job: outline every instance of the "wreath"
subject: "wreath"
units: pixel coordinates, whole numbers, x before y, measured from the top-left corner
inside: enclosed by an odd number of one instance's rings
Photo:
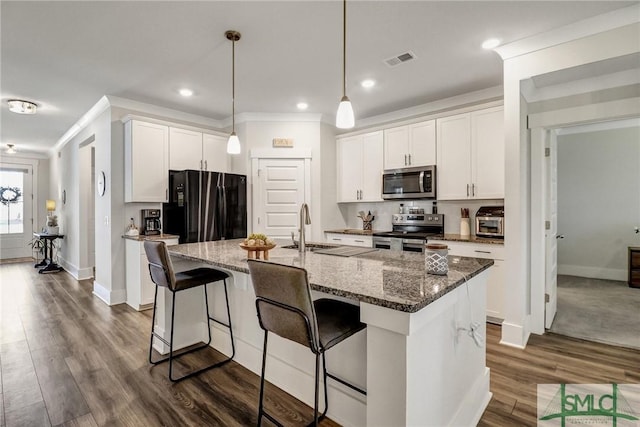
[[[22,195],[22,190],[18,187],[0,187],[0,203],[6,206],[12,203],[16,203]]]

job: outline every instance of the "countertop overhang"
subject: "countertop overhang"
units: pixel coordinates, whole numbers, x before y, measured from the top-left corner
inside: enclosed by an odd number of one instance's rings
[[[308,272],[310,283],[312,290],[409,313],[417,312],[493,265],[493,260],[473,258],[449,256],[449,273],[445,276],[426,274],[424,254],[379,250],[352,257],[346,257],[318,254],[311,252],[301,254],[295,249],[285,249],[278,246],[269,252],[270,262],[305,268]],[[201,262],[233,271],[249,274],[246,252],[239,247],[242,239],[174,245],[168,248],[171,255],[185,259]]]

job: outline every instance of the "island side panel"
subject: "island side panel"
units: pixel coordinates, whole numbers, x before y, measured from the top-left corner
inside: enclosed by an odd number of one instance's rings
[[[425,426],[476,425],[491,396],[489,389],[489,371],[486,367],[486,344],[477,346],[472,338],[459,328],[469,328],[472,319],[480,324],[479,329],[484,338],[486,332],[484,318],[487,270],[468,281],[468,297],[466,283],[416,313],[404,313],[362,303],[362,321],[367,324],[367,426]]]

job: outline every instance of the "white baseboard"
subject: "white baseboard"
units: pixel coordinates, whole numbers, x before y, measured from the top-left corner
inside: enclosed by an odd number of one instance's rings
[[[94,277],[94,274],[93,267],[84,267],[86,268],[81,268],[77,270],[77,280],[85,280],[90,279]]]
[[[103,286],[96,281],[94,282],[93,294],[110,306],[120,304],[126,302],[126,289],[121,289],[112,291]]]
[[[589,278],[620,281],[627,281],[628,275],[627,270],[621,269],[614,269],[597,267],[573,265],[559,264],[558,267],[558,275],[568,275]]]
[[[58,264],[66,271],[77,280],[80,280],[78,274],[78,267],[73,264],[69,262],[65,259],[59,256],[58,257]]]
[[[469,389],[463,400],[469,403],[461,406],[450,425],[455,426],[474,426],[478,424],[492,397],[490,390],[490,368],[485,368],[484,375],[477,380]],[[475,412],[470,412],[469,409],[477,408]]]
[[[504,321],[502,324],[502,337],[500,341],[500,344],[521,349],[525,349],[529,334],[527,332],[525,335],[525,330],[523,326],[511,323]]]

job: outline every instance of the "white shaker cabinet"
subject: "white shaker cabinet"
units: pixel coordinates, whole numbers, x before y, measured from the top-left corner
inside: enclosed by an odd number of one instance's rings
[[[125,161],[125,202],[166,202],[168,194],[168,165],[169,148],[168,141],[169,131],[167,126],[135,120],[130,120],[125,123],[125,151],[124,155]]]
[[[338,173],[337,182],[338,202],[351,202],[366,201],[371,202],[382,201],[381,196],[383,157],[383,131],[379,131],[337,140],[337,169]]]
[[[138,311],[151,308],[153,303],[155,288],[155,284],[151,281],[148,265],[148,260],[144,248],[144,241],[140,240],[126,239],[125,245],[126,263],[125,267],[126,289],[126,303],[133,308]],[[159,239],[169,245],[177,245],[179,240],[176,236],[175,238]]]
[[[437,144],[438,200],[489,199],[504,199],[504,130],[503,107],[500,106],[437,119]]]
[[[440,243],[448,246],[450,256],[459,256],[490,259],[494,259],[494,264],[490,269],[487,284],[487,292],[486,311],[487,321],[495,323],[500,323],[504,318],[505,294],[505,268],[504,264],[505,252],[503,244],[474,243],[470,242],[444,241],[438,241],[429,239],[429,243]]]
[[[373,247],[373,239],[371,235],[354,235],[338,233],[325,233],[325,241],[329,243],[344,245],[364,247]]]
[[[200,170],[202,167],[202,154],[203,134],[200,132],[172,127],[169,128],[169,169],[174,170],[184,170],[188,169],[195,170]]]
[[[384,130],[384,170],[395,169],[406,167],[411,167],[432,165],[436,164],[436,123],[434,119],[428,121],[387,129]]]
[[[226,151],[227,138],[221,136],[204,133],[202,141],[202,151],[203,169],[206,171],[225,172],[225,173],[229,172],[229,163],[228,165],[229,158]]]
[[[169,138],[169,169],[174,170],[187,170],[185,169],[224,172],[229,172],[228,161],[228,157],[226,151],[226,138],[219,136],[186,129],[171,127]]]

